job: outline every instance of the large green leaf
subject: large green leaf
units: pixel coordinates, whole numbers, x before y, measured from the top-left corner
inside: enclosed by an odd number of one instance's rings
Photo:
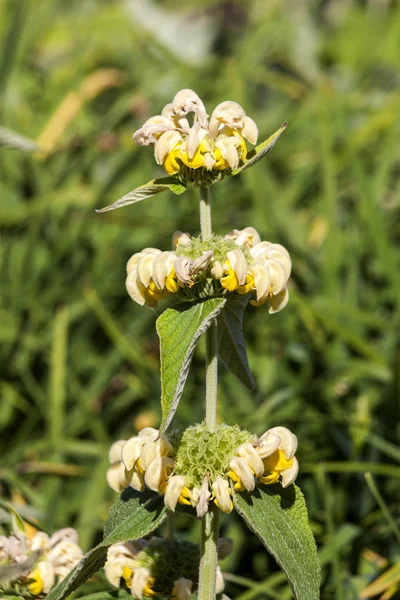
[[[308,523],[308,518],[306,506],[303,494],[297,486],[293,485],[285,489],[278,485],[260,485],[251,493],[235,493],[234,498],[235,507],[250,529],[256,534],[267,549],[275,558],[286,574],[297,600],[319,600],[320,566],[315,541]]]
[[[96,211],[100,213],[120,208],[138,202],[162,192],[168,190],[172,191],[174,194],[179,195],[186,191],[186,186],[175,177],[168,177],[155,179],[143,185],[128,193],[110,205]]]
[[[255,390],[255,382],[251,373],[248,362],[246,348],[243,335],[243,316],[250,296],[240,296],[242,297],[228,299],[224,307],[218,317],[218,328],[219,356],[225,367],[235,375],[251,390]]]
[[[243,165],[233,171],[232,170],[232,175],[236,175],[246,169],[254,165],[260,160],[272,149],[282,133],[284,132],[287,126],[287,122],[284,122],[280,128],[266,140],[257,146],[255,149],[248,153]]]
[[[194,303],[184,302],[168,309],[157,319],[156,326],[160,341],[161,377],[161,402],[163,418],[160,431],[164,432],[168,427],[175,413],[185,385],[196,344],[201,334],[207,330],[218,315],[227,301],[223,298],[216,298]]]
[[[46,600],[62,600],[70,594],[86,581],[104,565],[108,549],[112,544],[125,542],[142,538],[158,528],[167,515],[162,498],[152,492],[140,493],[128,488],[114,504],[111,509],[105,524],[105,536],[102,542],[88,553],[84,557],[65,579],[60,583],[46,596]]]

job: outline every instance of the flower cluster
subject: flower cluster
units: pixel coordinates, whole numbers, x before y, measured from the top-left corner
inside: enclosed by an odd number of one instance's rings
[[[297,447],[297,437],[284,427],[274,427],[257,438],[235,426],[220,425],[215,432],[209,432],[203,424],[188,428],[183,434],[172,434],[169,439],[153,428],[145,428],[136,436],[126,441],[120,440],[111,446],[110,455],[111,465],[107,474],[108,482],[117,492],[128,486],[142,492],[146,487],[164,496],[164,503],[169,510],[175,511],[177,503],[195,507],[199,518],[207,512],[209,502],[213,502],[224,512],[229,513],[233,510],[232,487],[238,492],[255,490],[256,480],[261,484],[272,484],[280,481],[285,488],[294,482],[298,472],[298,464],[295,454]]]
[[[291,271],[291,260],[288,252],[282,245],[261,240],[257,231],[250,226],[242,230],[233,230],[223,237],[214,236],[210,241],[203,242],[198,238],[191,238],[188,233],[175,232],[172,241],[173,251],[163,251],[153,248],[147,248],[131,257],[127,264],[127,272],[126,287],[131,298],[141,305],[155,306],[157,302],[173,294],[186,298],[197,299],[235,294],[243,295],[252,294],[251,304],[259,306],[269,302],[269,313],[276,313],[286,306],[289,296],[287,286]]]
[[[159,115],[149,118],[140,129],[134,133],[133,139],[140,146],[154,145],[154,154],[156,162],[164,167],[169,175],[178,174],[185,180],[194,183],[204,183],[207,179],[211,183],[221,177],[221,174],[235,170],[246,157],[247,151],[245,139],[255,145],[257,141],[258,130],[254,121],[246,115],[244,110],[238,103],[231,101],[224,101],[217,106],[209,119],[202,101],[195,92],[189,89],[183,89],[176,94],[171,103],[166,105]],[[192,124],[187,117],[190,113],[194,114]]]
[[[197,587],[199,558],[199,546],[190,542],[175,540],[166,540],[154,537],[149,540],[139,540],[122,544],[115,544],[109,548],[105,568],[106,577],[111,584],[117,587],[127,587],[134,598],[141,600],[151,597],[155,600],[159,598],[175,600],[189,600]],[[219,558],[223,558],[229,554],[231,545],[227,539],[221,538],[218,545],[218,552]],[[217,575],[216,593],[220,594],[224,588],[224,582],[222,574],[218,566]]]
[[[51,537],[43,532],[36,532],[29,541],[24,535],[6,537],[0,535],[0,564],[4,566],[21,565],[23,575],[18,575],[16,580],[11,582],[11,586],[21,586],[35,596],[40,596],[49,592],[54,585],[64,579],[84,555],[78,544],[78,534],[73,528],[65,528],[54,533]],[[28,575],[24,568],[28,565]]]

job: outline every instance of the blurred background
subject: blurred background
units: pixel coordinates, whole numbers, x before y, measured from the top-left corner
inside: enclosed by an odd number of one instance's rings
[[[284,244],[293,259],[290,303],[284,311],[270,317],[266,308],[248,308],[244,330],[257,391],[251,394],[229,374],[221,372],[220,419],[260,434],[277,423],[289,427],[299,438],[300,485],[304,491],[323,569],[322,599],[348,599],[377,596],[385,600],[400,596],[400,310],[400,5],[389,0],[247,0],[164,1],[146,0],[0,0],[0,221],[2,229],[1,276],[1,495],[46,530],[75,525],[85,550],[101,538],[102,523],[115,496],[105,483],[110,443],[160,422],[158,341],[155,329],[156,312],[133,303],[125,291],[125,265],[130,256],[147,245],[169,250],[175,229],[198,234],[198,201],[194,188],[180,197],[165,193],[141,203],[101,215],[94,212],[161,173],[149,149],[136,148],[131,139],[133,131],[165,105],[180,88],[192,88],[203,98],[209,113],[222,100],[236,100],[258,124],[261,142],[288,120],[288,128],[271,153],[255,167],[212,188],[214,232],[221,234],[252,224],[265,240]],[[292,598],[284,575],[234,513],[222,521],[222,533],[235,539],[235,553],[221,564],[232,575],[225,591],[235,599]],[[200,343],[174,424],[183,426],[203,419],[204,346]],[[181,515],[178,525],[188,539],[198,539],[199,523]]]

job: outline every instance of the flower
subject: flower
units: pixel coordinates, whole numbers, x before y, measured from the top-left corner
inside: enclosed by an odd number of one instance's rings
[[[270,314],[278,312],[287,304],[289,296],[287,286],[291,271],[291,262],[289,254],[282,245],[261,240],[257,231],[251,227],[247,227],[242,230],[233,230],[223,237],[215,236],[209,241],[203,242],[198,238],[191,238],[188,233],[175,232],[172,239],[172,245],[175,250],[163,252],[154,248],[147,248],[133,255],[127,265],[126,287],[132,299],[141,305],[155,306],[158,302],[174,294],[186,299],[199,299],[232,295],[252,295],[251,305],[260,306],[268,302]]]
[[[133,135],[133,140],[140,146],[153,145],[155,161],[164,168],[169,175],[179,174],[183,180],[194,182],[192,183],[216,180],[224,173],[234,171],[245,159],[247,154],[246,139],[253,145],[257,142],[258,130],[254,121],[246,115],[244,110],[238,103],[231,101],[224,101],[215,108],[209,119],[203,102],[193,90],[183,89],[178,92],[170,103],[163,108],[161,114],[150,118]],[[194,116],[191,125],[187,117],[192,112]]]
[[[39,596],[48,593],[56,583],[61,582],[77,564],[84,555],[79,545],[77,532],[71,528],[65,528],[56,532],[51,536],[43,532],[37,531],[30,540],[24,533],[19,533],[17,538],[14,534],[9,537],[1,536],[0,541],[0,557],[3,565],[12,565],[22,564],[33,560],[33,567],[27,575],[18,576],[16,580],[10,582],[11,590],[14,585],[23,585],[34,596]]]
[[[207,511],[210,502],[214,502],[223,512],[230,513],[233,508],[233,492],[252,492],[257,484],[271,484],[280,482],[284,488],[294,482],[298,472],[298,464],[295,455],[297,447],[297,437],[286,428],[280,426],[267,430],[259,439],[236,426],[219,425],[213,434],[202,424],[189,428],[181,434],[176,433],[169,439],[165,434],[161,435],[154,429],[147,427],[122,445],[121,456],[125,469],[126,484],[140,491],[148,488],[164,497],[164,503],[168,510],[174,512],[179,504],[194,507],[198,517],[202,517]]]
[[[133,598],[141,600],[148,598],[171,598],[171,600],[188,600],[197,589],[198,569],[200,554],[198,545],[193,543],[176,539],[168,540],[154,537],[149,540],[139,540],[122,544],[115,544],[109,548],[105,565],[105,574],[109,582],[116,587],[123,587],[129,590]],[[218,545],[219,557],[227,556],[231,550],[231,541],[226,539],[222,538]],[[224,584],[222,573],[218,567],[217,572],[217,593],[223,592]]]

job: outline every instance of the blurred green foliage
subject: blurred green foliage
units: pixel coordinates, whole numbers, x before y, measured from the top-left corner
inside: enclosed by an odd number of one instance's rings
[[[108,448],[114,440],[131,436],[141,426],[159,424],[159,363],[154,311],[134,305],[123,288],[128,257],[147,245],[168,249],[175,229],[198,233],[198,203],[194,189],[177,198],[168,192],[131,207],[100,215],[94,211],[161,173],[148,150],[134,147],[130,134],[184,87],[194,88],[210,110],[225,98],[238,101],[259,125],[261,141],[287,120],[290,125],[270,155],[252,169],[212,188],[213,222],[217,234],[252,224],[265,239],[286,245],[293,259],[291,300],[285,311],[271,317],[265,309],[248,309],[245,326],[250,362],[258,387],[252,395],[229,374],[221,374],[221,419],[259,433],[278,423],[290,427],[299,437],[300,484],[304,491],[323,566],[322,598],[354,598],[385,569],[399,560],[400,452],[400,263],[400,6],[389,0],[357,1],[265,0],[152,3],[135,0],[1,0],[0,5],[0,127],[8,128],[8,144],[17,149],[0,148],[0,221],[3,231],[1,261],[2,298],[0,331],[2,372],[0,425],[2,494],[47,530],[76,525],[86,550],[99,538],[103,521],[114,496],[104,483]],[[234,513],[223,521],[223,533],[235,539],[235,551],[222,568],[234,574],[226,592],[238,599],[292,597],[284,577]],[[175,421],[183,426],[203,418],[204,348],[200,344]],[[180,524],[189,539],[198,539],[198,524],[182,516]],[[37,141],[47,150],[24,152],[35,148],[29,140]],[[373,475],[367,486],[365,471]]]

